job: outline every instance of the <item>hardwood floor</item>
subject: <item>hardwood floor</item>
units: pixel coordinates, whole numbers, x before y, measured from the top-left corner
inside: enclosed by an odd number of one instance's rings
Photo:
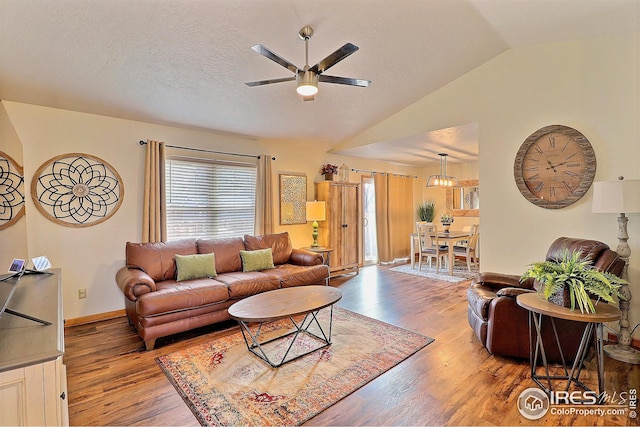
[[[308,425],[638,425],[637,419],[633,420],[626,415],[554,415],[549,412],[539,421],[526,420],[518,411],[515,403],[521,391],[536,385],[529,379],[529,361],[519,361],[490,355],[479,343],[467,323],[466,282],[456,284],[434,281],[391,271],[383,267],[366,267],[357,276],[332,279],[332,285],[342,289],[343,297],[338,306],[435,338],[435,342],[310,420]],[[68,327],[65,332],[70,421],[72,425],[199,425],[196,419],[155,362],[155,357],[238,331],[234,322],[216,325],[158,340],[156,350],[144,351],[144,344],[124,317],[90,324]],[[611,394],[640,388],[640,367],[605,358],[606,391]],[[591,360],[581,378],[593,388],[597,382]]]

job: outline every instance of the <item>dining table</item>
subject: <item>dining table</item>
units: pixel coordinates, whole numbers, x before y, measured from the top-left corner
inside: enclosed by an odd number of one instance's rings
[[[439,231],[437,236],[438,244],[441,245],[444,241],[448,247],[448,275],[453,276],[454,256],[454,246],[456,242],[468,239],[471,235],[470,231],[459,231],[452,230],[448,231]],[[413,233],[410,235],[411,267],[413,269],[415,264],[416,244],[418,237],[418,233]]]

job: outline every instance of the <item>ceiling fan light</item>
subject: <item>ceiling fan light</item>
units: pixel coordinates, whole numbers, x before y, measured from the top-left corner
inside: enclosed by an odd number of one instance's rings
[[[303,96],[312,96],[318,93],[318,87],[310,84],[301,84],[303,85],[298,85],[297,89],[297,93]]]
[[[318,74],[308,70],[303,72],[299,72],[297,75],[297,93],[303,96],[312,96],[318,93]]]

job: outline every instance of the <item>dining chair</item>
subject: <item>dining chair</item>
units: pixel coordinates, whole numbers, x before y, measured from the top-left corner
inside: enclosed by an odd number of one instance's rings
[[[478,258],[476,255],[476,249],[479,236],[479,224],[474,224],[471,228],[470,235],[467,241],[467,244],[463,246],[454,246],[453,249],[454,257],[462,257],[466,259],[468,271],[471,272],[471,265],[477,266],[478,262]]]
[[[455,243],[456,246],[466,246],[468,243],[469,236],[460,240]],[[474,225],[466,225],[462,227],[461,231],[466,233],[470,233],[473,226]]]
[[[438,273],[440,266],[443,260],[446,268],[448,248],[446,245],[440,245],[438,241],[438,229],[436,224],[432,223],[424,223],[426,224],[417,223],[418,239],[418,250],[419,254],[418,269],[420,272],[424,256],[428,258],[428,264],[431,269],[431,259],[436,258],[436,273]]]

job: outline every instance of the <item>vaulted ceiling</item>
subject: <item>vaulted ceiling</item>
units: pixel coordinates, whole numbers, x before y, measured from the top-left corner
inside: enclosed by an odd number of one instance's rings
[[[136,120],[241,134],[261,138],[319,139],[336,143],[361,132],[512,47],[638,30],[639,0],[189,0],[0,0],[0,99]],[[250,49],[259,42],[300,68],[305,64],[304,45],[297,32],[307,24],[316,31],[309,43],[309,62],[311,66],[349,41],[361,49],[334,66],[326,74],[372,80],[368,88],[321,83],[315,101],[305,102],[296,94],[294,81],[250,88],[243,82],[293,76],[291,72]],[[422,144],[437,143],[437,137],[420,136],[416,140],[394,141],[418,151]],[[473,125],[454,132],[440,134],[463,135],[473,144]],[[367,149],[377,157],[388,141],[380,141],[380,146]]]

